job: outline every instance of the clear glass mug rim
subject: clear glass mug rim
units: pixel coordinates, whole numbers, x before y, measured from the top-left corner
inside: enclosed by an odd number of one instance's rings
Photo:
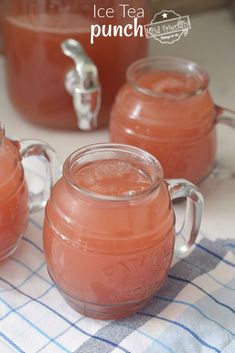
[[[139,148],[132,146],[124,144],[114,143],[99,143],[95,144],[92,144],[78,149],[69,155],[65,161],[63,167],[63,176],[68,184],[76,191],[87,197],[100,201],[127,202],[141,200],[145,197],[149,196],[156,190],[157,190],[162,181],[164,180],[162,167],[159,161],[151,154]],[[71,170],[75,162],[77,162],[80,158],[90,154],[98,152],[102,153],[107,151],[125,153],[136,157],[148,162],[152,166],[154,173],[152,180],[151,187],[148,188],[139,192],[134,195],[128,195],[116,196],[101,194],[86,190],[78,185],[74,179]],[[103,160],[101,158],[96,160]]]
[[[143,94],[157,98],[179,99],[183,99],[197,95],[201,94],[208,88],[209,82],[209,76],[207,72],[198,64],[190,60],[184,59],[179,57],[167,56],[152,56],[150,57],[141,59],[134,62],[129,66],[127,70],[126,77],[128,84],[138,92]],[[142,86],[135,81],[137,80],[133,77],[136,71],[137,70],[155,64],[162,63],[166,63],[168,62],[182,65],[187,66],[187,72],[192,72],[196,70],[201,75],[202,81],[200,85],[195,89],[189,92],[181,94],[168,93],[164,93],[156,92],[152,90]],[[175,71],[178,71],[177,66]]]

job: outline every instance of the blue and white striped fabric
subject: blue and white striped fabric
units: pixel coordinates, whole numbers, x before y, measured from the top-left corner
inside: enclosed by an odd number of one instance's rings
[[[30,219],[28,229],[18,250],[7,260],[0,264],[0,353],[6,353],[14,351],[21,353],[58,353],[62,352],[93,353],[210,353],[235,353],[235,240],[209,240],[202,237],[188,257],[178,261],[171,269],[168,280],[162,289],[158,292],[149,305],[132,317],[117,321],[100,321],[84,317],[71,309],[64,301],[51,282],[47,272],[42,247],[42,215],[39,214]]]

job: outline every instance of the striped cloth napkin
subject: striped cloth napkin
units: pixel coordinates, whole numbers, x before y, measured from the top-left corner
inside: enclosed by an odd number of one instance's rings
[[[227,239],[210,240],[206,237],[201,236],[191,252],[186,258],[178,259],[171,269],[166,283],[145,308],[132,317],[117,321],[103,321],[91,319],[83,316],[71,309],[57,292],[48,275],[42,247],[42,232],[43,214],[40,213],[30,217],[28,228],[17,251],[8,259],[0,263],[0,353],[18,352],[23,353],[111,353],[226,353],[235,353],[235,240]],[[43,175],[39,173],[36,179],[30,181],[30,185],[36,192]]]
[[[235,353],[235,241],[230,239],[224,240],[211,240],[201,237],[191,253],[185,259],[179,259],[171,269],[168,280],[162,288],[145,308],[132,317],[116,321],[103,321],[87,318],[75,312],[67,305],[59,294],[48,276],[42,248],[42,214],[37,214],[30,218],[28,229],[18,250],[7,260],[0,264],[0,353],[16,352],[23,353],[58,353],[62,352],[93,353],[209,353]]]

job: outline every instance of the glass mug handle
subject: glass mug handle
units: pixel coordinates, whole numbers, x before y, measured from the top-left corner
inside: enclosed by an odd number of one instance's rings
[[[201,224],[204,206],[204,200],[203,196],[199,190],[195,185],[184,179],[167,179],[166,182],[167,182],[170,194],[172,200],[186,198],[187,200],[185,215],[183,223],[180,230],[176,234],[176,240],[175,251],[181,255],[187,252],[191,247],[195,241],[197,237]]]
[[[215,105],[216,119],[216,123],[220,123],[228,126],[234,129],[235,129],[235,111],[233,111],[233,110],[218,106],[219,105]]]
[[[44,158],[46,162],[46,173],[45,182],[43,190],[36,194],[30,195],[29,208],[29,212],[32,213],[37,212],[43,209],[50,195],[52,187],[59,177],[61,173],[60,171],[60,167],[58,159],[56,153],[53,148],[46,143],[40,140],[32,139],[25,139],[17,141],[17,142],[22,159],[33,156],[39,156]]]

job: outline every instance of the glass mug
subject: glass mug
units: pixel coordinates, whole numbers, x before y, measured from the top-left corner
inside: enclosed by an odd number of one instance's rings
[[[4,127],[0,124],[0,208],[0,260],[4,259],[13,253],[19,244],[27,225],[29,213],[38,211],[44,207],[49,196],[51,187],[56,180],[58,175],[59,168],[56,155],[53,149],[48,145],[41,141],[35,140],[27,140],[13,141],[6,137]],[[31,156],[40,156],[45,158],[47,162],[47,167],[48,171],[46,180],[44,190],[36,194],[29,195],[27,184],[24,175],[24,171],[20,160]]]
[[[148,42],[145,37],[101,36],[95,38],[94,44],[90,44],[91,24],[106,25],[125,25],[133,21],[129,16],[123,16],[123,5],[137,9],[142,7],[145,11],[145,18],[138,18],[138,24],[145,24],[149,22],[148,0],[104,0],[99,4],[92,0],[4,0],[4,25],[6,69],[9,95],[14,105],[24,118],[38,124],[50,127],[70,129],[91,130],[98,126],[108,125],[111,105],[118,90],[125,81],[125,72],[130,63],[137,58],[141,58],[147,54]],[[97,10],[101,8],[113,8],[116,15],[112,18],[105,16],[104,10],[94,18],[94,5]]]
[[[117,96],[111,113],[110,130],[110,141],[117,143],[125,143],[142,148],[156,156],[162,165],[167,178],[185,178],[197,184],[211,171],[215,163],[217,143],[216,127],[219,122],[235,128],[235,112],[214,105],[212,98],[208,90],[209,76],[198,64],[183,59],[171,57],[153,57],[134,62],[127,71],[127,83],[122,87]],[[234,115],[225,117],[221,114],[225,111]]]
[[[163,283],[166,278],[173,256],[176,231],[175,226],[175,216],[172,206],[172,200],[183,197],[187,198],[187,208],[184,225],[177,237],[181,241],[177,247],[181,254],[187,251],[194,242],[199,230],[203,209],[203,197],[196,187],[186,180],[164,180],[161,165],[152,155],[140,149],[126,145],[116,144],[96,144],[79,149],[70,155],[64,163],[63,175],[55,185],[46,207],[44,226],[44,250],[49,274],[61,294],[71,307],[85,315],[101,319],[116,319],[131,315],[146,304]]]

